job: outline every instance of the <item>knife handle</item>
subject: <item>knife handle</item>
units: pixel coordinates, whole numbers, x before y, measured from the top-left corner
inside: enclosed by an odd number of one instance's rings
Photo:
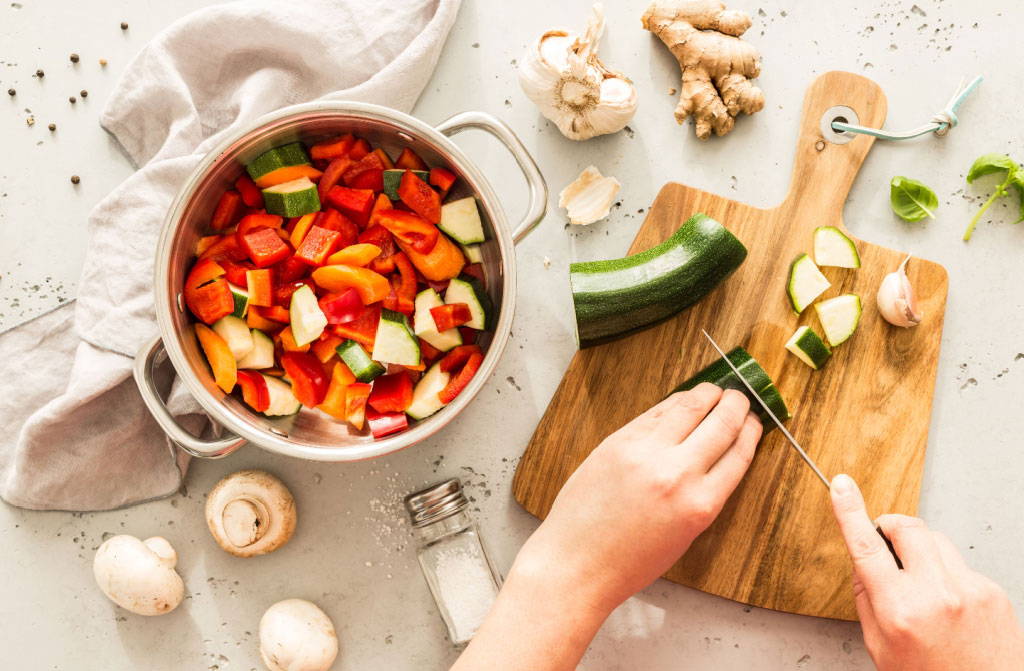
[[[902,563],[893,546],[890,540],[882,530],[880,526],[875,526],[876,531],[883,540],[889,551],[894,559],[897,566],[901,571],[904,568]]]

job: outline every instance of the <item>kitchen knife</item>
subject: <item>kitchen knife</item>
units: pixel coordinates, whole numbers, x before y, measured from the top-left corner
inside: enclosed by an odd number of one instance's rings
[[[737,377],[775,423],[780,430],[807,465],[811,468],[827,489],[831,488],[830,480],[826,477],[809,456],[794,438],[760,396],[751,386],[736,367],[729,359],[724,352],[711,337],[705,329],[702,332],[714,348]],[[875,530],[881,536],[899,568],[904,568],[891,542],[878,525]]]

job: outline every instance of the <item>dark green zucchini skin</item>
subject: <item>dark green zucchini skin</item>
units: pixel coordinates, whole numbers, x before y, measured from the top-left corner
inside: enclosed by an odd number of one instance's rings
[[[664,242],[648,250],[621,259],[574,263],[570,267],[570,278],[575,314],[577,345],[582,349],[618,339],[670,318],[699,301],[739,267],[747,256],[746,247],[718,222],[700,212],[692,216]]]
[[[783,399],[768,375],[756,360],[742,347],[736,347],[727,354],[729,359],[747,381],[758,393],[775,415],[781,420],[787,420],[791,415]],[[735,389],[742,392],[750,399],[751,409],[761,420],[766,433],[776,427],[774,423],[750,392],[723,360],[719,357],[710,365],[674,389],[672,393],[689,390],[701,383],[708,382],[724,389]]]

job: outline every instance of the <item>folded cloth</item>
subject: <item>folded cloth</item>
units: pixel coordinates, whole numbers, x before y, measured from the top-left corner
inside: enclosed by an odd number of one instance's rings
[[[181,184],[204,155],[228,133],[281,106],[319,99],[362,100],[409,112],[430,77],[458,9],[459,0],[390,0],[386,3],[351,0],[248,0],[209,7],[179,20],[149,43],[124,72],[102,115],[101,124],[120,144],[140,169],[97,205],[89,217],[89,239],[77,301],[1,335],[0,417],[5,425],[0,442],[0,497],[17,506],[34,509],[83,510],[111,509],[169,495],[179,490],[189,457],[170,443],[146,411],[131,376],[134,354],[156,331],[152,286],[154,252],[162,220]],[[212,429],[197,403],[167,376],[160,382],[169,395],[168,406],[184,427],[198,434]]]

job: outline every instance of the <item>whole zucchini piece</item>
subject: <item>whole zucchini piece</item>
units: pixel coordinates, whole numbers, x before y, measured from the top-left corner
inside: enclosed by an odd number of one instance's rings
[[[782,421],[788,419],[791,415],[784,400],[771,379],[757,361],[743,347],[736,347],[727,354],[728,358],[771,410]],[[672,393],[689,390],[704,382],[708,382],[724,389],[735,389],[742,392],[750,399],[751,409],[761,420],[766,433],[774,428],[774,423],[750,392],[722,359],[718,358],[710,365],[674,389]]]
[[[577,344],[581,349],[611,341],[641,330],[672,317],[700,300],[739,267],[747,255],[746,247],[723,226],[703,213],[692,215],[670,238],[653,248],[621,259],[574,263],[570,267],[570,282],[574,306]]]

